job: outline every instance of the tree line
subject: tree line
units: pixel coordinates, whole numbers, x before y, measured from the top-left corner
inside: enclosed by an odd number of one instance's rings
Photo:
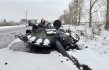
[[[71,2],[70,2],[67,10],[64,10],[64,14],[63,14],[58,18],[64,21],[64,23],[69,24],[75,25],[78,26],[83,22],[89,22],[87,23],[89,27],[93,27],[95,24],[99,24],[102,23],[103,24],[105,29],[108,30],[109,30],[109,0],[71,0]]]

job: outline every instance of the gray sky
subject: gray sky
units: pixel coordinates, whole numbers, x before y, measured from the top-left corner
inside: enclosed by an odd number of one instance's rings
[[[8,20],[13,20],[18,21],[22,18],[25,18],[25,13],[28,9],[28,18],[32,19],[34,18],[39,19],[44,18],[48,20],[52,20],[50,21],[57,19],[59,15],[60,16],[62,13],[63,15],[63,10],[67,9],[68,7],[68,5],[71,0],[0,0],[0,19],[4,19],[4,18]]]

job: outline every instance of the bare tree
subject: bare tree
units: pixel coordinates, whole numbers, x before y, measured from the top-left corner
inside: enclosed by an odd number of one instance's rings
[[[107,0],[107,9],[106,16],[106,20],[105,29],[107,29],[108,31],[109,27],[109,0]]]
[[[72,1],[69,5],[69,10],[65,10],[63,16],[62,14],[59,18],[62,20],[63,19],[65,23],[69,23],[75,25],[80,25],[81,18],[82,10],[83,5],[82,7],[84,0],[72,0]]]
[[[93,0],[95,1],[91,0],[90,0],[90,4],[89,17],[89,27],[92,27],[92,14],[95,12],[92,12],[94,6],[98,0]]]
[[[69,24],[70,23],[69,20],[69,12],[66,10],[65,10],[63,15],[60,16],[59,19],[64,21],[65,24]]]
[[[75,25],[80,25],[81,18],[82,10],[83,5],[82,7],[84,0],[72,0],[72,1],[69,5],[69,9],[70,19],[70,23],[74,24]]]

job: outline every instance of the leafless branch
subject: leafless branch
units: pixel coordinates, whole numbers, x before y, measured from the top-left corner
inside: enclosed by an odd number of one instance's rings
[[[98,11],[104,4],[104,3],[100,4],[99,4],[98,8],[94,11],[90,14],[92,14]]]
[[[93,7],[96,3],[98,0],[96,0],[92,3],[91,8],[93,8]]]

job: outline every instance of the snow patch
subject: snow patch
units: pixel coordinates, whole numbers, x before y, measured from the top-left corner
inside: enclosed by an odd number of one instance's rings
[[[42,43],[43,39],[42,38],[38,38],[40,39],[37,39],[35,44],[39,44]]]
[[[42,45],[49,45],[50,43],[51,42],[47,39],[45,39],[43,43],[45,43]]]
[[[15,51],[28,51],[30,49],[26,47],[28,46],[28,45],[22,41],[18,38],[16,39],[9,44],[7,49]]]
[[[35,41],[36,37],[34,37],[34,36],[29,39],[30,42]]]

